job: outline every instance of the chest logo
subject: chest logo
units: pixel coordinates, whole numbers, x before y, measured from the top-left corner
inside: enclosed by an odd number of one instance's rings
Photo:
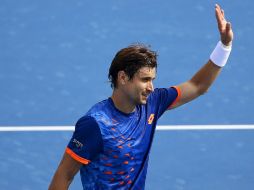
[[[148,121],[148,124],[152,124],[152,123],[154,119],[154,114],[150,114]]]

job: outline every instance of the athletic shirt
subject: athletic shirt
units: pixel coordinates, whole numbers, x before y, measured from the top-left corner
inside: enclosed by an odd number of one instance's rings
[[[145,105],[137,105],[134,112],[127,114],[122,112],[116,108],[111,98],[109,98],[96,104],[90,109],[86,115],[79,119],[76,124],[74,133],[66,149],[66,153],[76,160],[83,164],[80,170],[80,172],[83,189],[90,190],[113,190],[115,189],[120,190],[124,189],[141,190],[145,189],[145,182],[148,164],[149,153],[158,119],[171,105],[177,101],[180,93],[179,89],[175,87],[169,88],[156,88],[149,96]]]

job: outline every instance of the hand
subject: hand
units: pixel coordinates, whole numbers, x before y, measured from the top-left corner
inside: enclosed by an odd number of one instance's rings
[[[224,12],[218,4],[216,4],[215,7],[215,11],[218,27],[220,34],[221,38],[221,42],[226,46],[230,46],[232,42],[233,38],[233,33],[231,25],[231,23],[226,21],[225,17]]]

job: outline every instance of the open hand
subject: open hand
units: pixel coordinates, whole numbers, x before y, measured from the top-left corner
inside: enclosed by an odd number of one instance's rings
[[[233,33],[231,25],[231,23],[226,21],[225,17],[224,12],[218,4],[216,4],[215,7],[215,11],[218,27],[220,33],[221,39],[221,41],[224,45],[229,46],[231,45],[233,38]]]

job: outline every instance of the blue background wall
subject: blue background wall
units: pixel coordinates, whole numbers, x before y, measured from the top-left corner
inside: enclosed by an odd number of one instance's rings
[[[118,50],[132,43],[139,42],[151,45],[159,54],[159,64],[157,80],[155,82],[155,87],[165,87],[178,84],[189,79],[208,59],[219,38],[214,13],[214,0],[207,1],[201,0],[192,1],[170,0],[109,0],[105,1],[67,0],[44,1],[28,0],[1,0],[0,13],[0,126],[23,125],[73,125],[93,104],[110,96],[112,91],[107,80],[107,72],[112,59]],[[253,177],[254,163],[253,131],[173,131],[157,132],[152,149],[146,189],[177,190],[247,190],[254,189]],[[208,93],[195,101],[169,112],[162,117],[159,124],[171,125],[180,124],[254,124],[253,110],[254,84],[252,56],[253,52],[254,2],[249,0],[221,0],[216,3],[221,4],[225,10],[227,17],[232,23],[235,34],[234,46],[228,64]],[[0,189],[41,190],[46,189],[55,171],[72,133],[67,132],[0,132]],[[78,175],[70,189],[82,189]]]
[[[60,1],[2,0],[0,10],[0,42],[0,125],[4,126],[13,125],[73,125],[93,104],[110,96],[111,89],[107,79],[108,68],[116,52],[120,49],[132,43],[139,42],[151,45],[159,54],[159,65],[157,79],[155,83],[155,87],[165,87],[178,84],[187,80],[208,60],[209,56],[219,39],[214,12],[214,5],[217,1],[184,1],[174,0],[168,1],[158,0],[144,1],[129,0],[87,1],[82,0],[66,1]],[[219,2],[225,10],[227,17],[232,23],[235,34],[233,51],[228,64],[218,79],[208,93],[192,103],[170,112],[161,119],[160,124],[254,124],[253,109],[254,82],[252,61],[253,43],[253,14],[254,6],[252,1],[231,1],[225,0]]]

